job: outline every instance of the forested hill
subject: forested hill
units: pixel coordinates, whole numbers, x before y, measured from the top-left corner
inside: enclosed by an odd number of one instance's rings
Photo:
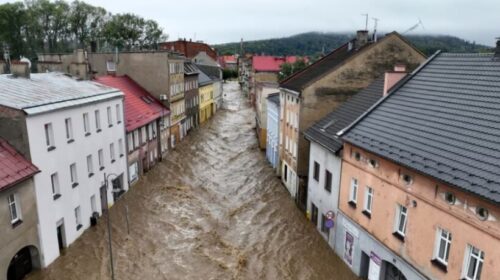
[[[244,42],[243,46],[246,53],[262,54],[283,56],[284,55],[292,55],[313,56],[321,54],[323,51],[328,52],[338,47],[355,36],[350,33],[329,33],[309,32],[288,37],[253,41]],[[486,51],[492,48],[483,45],[479,45],[474,42],[470,42],[456,37],[444,35],[405,35],[405,37],[423,52],[429,55],[438,50],[453,52],[477,52]],[[214,46],[220,54],[232,54],[239,51],[241,43],[237,43],[231,43],[216,45]]]

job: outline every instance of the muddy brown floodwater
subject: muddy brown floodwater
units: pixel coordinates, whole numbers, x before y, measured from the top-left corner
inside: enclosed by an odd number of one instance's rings
[[[111,210],[114,262],[115,260],[115,279],[356,279],[347,267],[332,251],[298,209],[268,164],[263,153],[258,149],[254,128],[254,113],[242,95],[236,82],[224,84],[224,109],[217,112],[213,119],[188,135],[175,151],[171,151],[167,159],[159,164],[142,178]],[[107,244],[106,217],[100,219],[98,225],[89,229],[67,249],[63,255],[47,268],[30,275],[28,279],[110,279],[109,254]],[[129,207],[130,234],[126,234],[125,205]]]

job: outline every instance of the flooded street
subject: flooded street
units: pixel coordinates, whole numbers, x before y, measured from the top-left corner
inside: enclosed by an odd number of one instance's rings
[[[115,279],[356,279],[343,262],[337,257],[296,206],[265,159],[265,155],[258,149],[254,128],[254,113],[240,92],[238,84],[234,82],[224,85],[224,109],[217,112],[214,118],[189,134],[186,138],[167,158],[148,173],[111,209]],[[107,244],[106,217],[100,219],[98,225],[89,229],[52,264],[46,269],[30,275],[29,279],[110,279],[109,254]],[[126,232],[125,206],[129,207],[130,235]]]

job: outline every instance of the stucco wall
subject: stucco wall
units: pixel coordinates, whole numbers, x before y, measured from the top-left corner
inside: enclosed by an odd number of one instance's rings
[[[25,116],[24,112],[10,108],[6,107],[0,105],[0,133],[1,137],[8,141],[10,145],[11,145],[27,159],[30,160],[31,158],[29,146],[28,141],[28,137]]]
[[[500,245],[500,207],[428,177],[419,174],[369,153],[346,144],[344,148],[346,152],[342,166],[341,189],[339,207],[349,218],[359,224],[378,240],[382,242],[395,253],[403,258],[429,277],[437,279],[461,279],[465,251],[468,243],[486,252],[481,279],[492,279],[500,274],[500,267],[494,264],[500,257],[500,253],[497,249]],[[431,263],[433,257],[436,234],[438,227],[442,228],[452,233],[452,241],[448,264],[448,273],[443,272]],[[408,207],[408,220],[405,238],[403,242],[393,236],[397,203]],[[361,214],[366,185],[374,189],[373,207],[371,219]],[[356,209],[348,205],[350,182],[353,177],[359,180],[358,205]],[[490,215],[487,221],[480,221],[475,214],[475,209],[479,206],[486,207],[489,211]],[[444,199],[444,193],[448,191],[454,193],[458,202],[454,205],[448,204]],[[400,178],[400,174],[410,174],[413,178],[412,185],[406,185]],[[366,163],[367,159],[376,159],[379,164],[379,168],[372,168]],[[351,151],[361,151],[362,160],[358,162],[351,155]]]
[[[0,247],[1,252],[0,257],[0,279],[6,279],[8,267],[12,259],[18,251],[27,246],[34,246],[39,250],[38,234],[37,225],[38,223],[35,192],[32,179],[31,178],[6,190],[0,191],[0,226],[1,230]],[[7,197],[13,193],[15,193],[18,200],[16,202],[20,204],[20,212],[22,223],[14,228],[11,223]],[[35,263],[33,264],[35,267],[40,265],[39,255],[33,256]]]
[[[279,169],[279,109],[278,105],[266,99],[268,105],[267,106],[267,121],[268,127],[267,125],[266,150],[266,157],[273,167]]]

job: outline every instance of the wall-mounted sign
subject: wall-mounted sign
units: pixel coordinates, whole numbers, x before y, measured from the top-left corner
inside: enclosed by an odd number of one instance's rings
[[[379,280],[380,278],[380,274],[382,259],[372,251],[370,254],[369,270],[368,275],[368,280]]]
[[[334,221],[330,219],[327,219],[325,222],[325,227],[329,229],[333,228],[334,226]]]
[[[328,211],[326,214],[326,218],[329,220],[333,220],[335,217],[335,215],[333,211]]]
[[[345,239],[344,258],[345,262],[350,266],[352,266],[353,257],[354,245],[354,238],[352,234],[350,232],[346,231],[345,234]]]

